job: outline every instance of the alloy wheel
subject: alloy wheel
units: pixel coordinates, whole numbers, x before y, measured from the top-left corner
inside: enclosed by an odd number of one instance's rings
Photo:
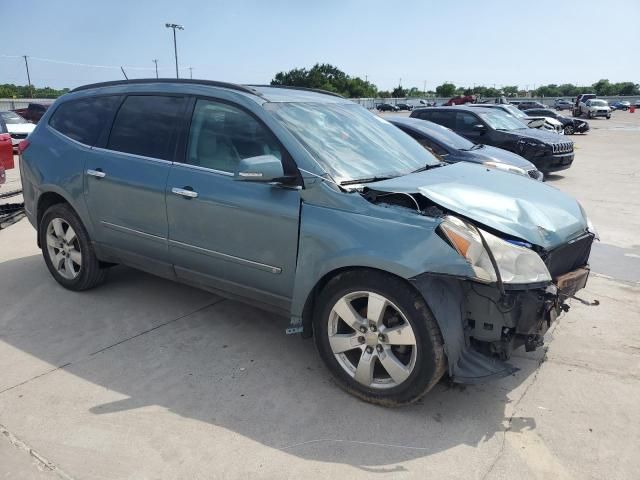
[[[328,321],[329,344],[338,363],[346,373],[359,383],[370,388],[380,389],[396,387],[404,382],[411,374],[416,364],[417,344],[413,328],[399,308],[382,295],[367,291],[359,291],[347,294],[338,300],[331,310]]]
[[[78,277],[82,264],[82,255],[78,238],[75,231],[68,222],[60,218],[53,218],[47,226],[46,235],[46,239],[47,249],[51,263],[59,275],[68,280],[73,280]]]

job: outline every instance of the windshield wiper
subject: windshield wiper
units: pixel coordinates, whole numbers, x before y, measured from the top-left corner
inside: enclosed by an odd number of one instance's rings
[[[476,144],[471,147],[467,149],[459,149],[462,151],[471,151],[476,150],[482,148],[486,147],[485,146],[484,144]]]
[[[339,183],[340,186],[351,185],[352,185],[375,182],[380,181],[387,180],[393,178],[395,178],[391,176],[386,176],[388,177],[373,177],[343,181]]]
[[[428,164],[413,171],[410,173],[416,173],[429,170],[435,168],[441,167],[447,164],[443,162],[439,162],[441,163],[433,164]]]

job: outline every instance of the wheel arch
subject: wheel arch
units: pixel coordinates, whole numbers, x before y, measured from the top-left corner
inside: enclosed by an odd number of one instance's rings
[[[331,281],[348,272],[363,271],[369,271],[384,274],[395,278],[403,282],[409,288],[417,292],[422,296],[420,292],[408,279],[390,271],[374,267],[358,265],[351,265],[335,268],[327,272],[322,276],[319,279],[307,294],[302,312],[302,324],[303,330],[301,335],[305,338],[309,338],[313,336],[312,319],[316,301],[322,291]]]
[[[65,195],[60,192],[52,190],[48,190],[39,195],[36,207],[36,228],[39,229],[42,218],[45,212],[53,205],[64,203],[68,204],[79,218],[77,210]],[[41,248],[40,235],[37,235],[37,244],[39,248]]]

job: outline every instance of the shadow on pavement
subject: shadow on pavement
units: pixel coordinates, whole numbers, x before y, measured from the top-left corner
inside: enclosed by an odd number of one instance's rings
[[[551,182],[551,183],[565,179],[564,178],[564,176],[556,173],[548,173],[547,175],[546,173],[544,178],[545,182]]]
[[[67,292],[50,277],[39,255],[0,263],[0,340],[55,367],[62,365],[65,371],[94,384],[125,395],[126,399],[100,404],[84,398],[75,401],[73,392],[47,392],[46,398],[70,395],[77,414],[103,416],[102,422],[108,421],[108,415],[155,404],[183,417],[217,425],[262,444],[307,459],[354,465],[375,473],[403,470],[392,464],[430,455],[462,445],[475,447],[504,431],[509,420],[504,415],[509,393],[534,371],[541,356],[514,357],[512,362],[522,369],[517,374],[487,385],[453,386],[442,380],[422,401],[409,407],[390,409],[366,404],[338,389],[321,363],[312,341],[283,334],[288,320],[257,309],[123,267],[113,268],[105,285],[84,293]],[[535,429],[533,418],[514,418],[509,427],[513,431]],[[25,370],[22,382],[42,372]],[[248,454],[248,462],[258,462]]]

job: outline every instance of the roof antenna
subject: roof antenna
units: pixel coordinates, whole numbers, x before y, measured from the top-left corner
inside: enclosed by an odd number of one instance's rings
[[[120,67],[123,74],[126,80],[128,80],[128,78],[123,67],[122,66]]]

